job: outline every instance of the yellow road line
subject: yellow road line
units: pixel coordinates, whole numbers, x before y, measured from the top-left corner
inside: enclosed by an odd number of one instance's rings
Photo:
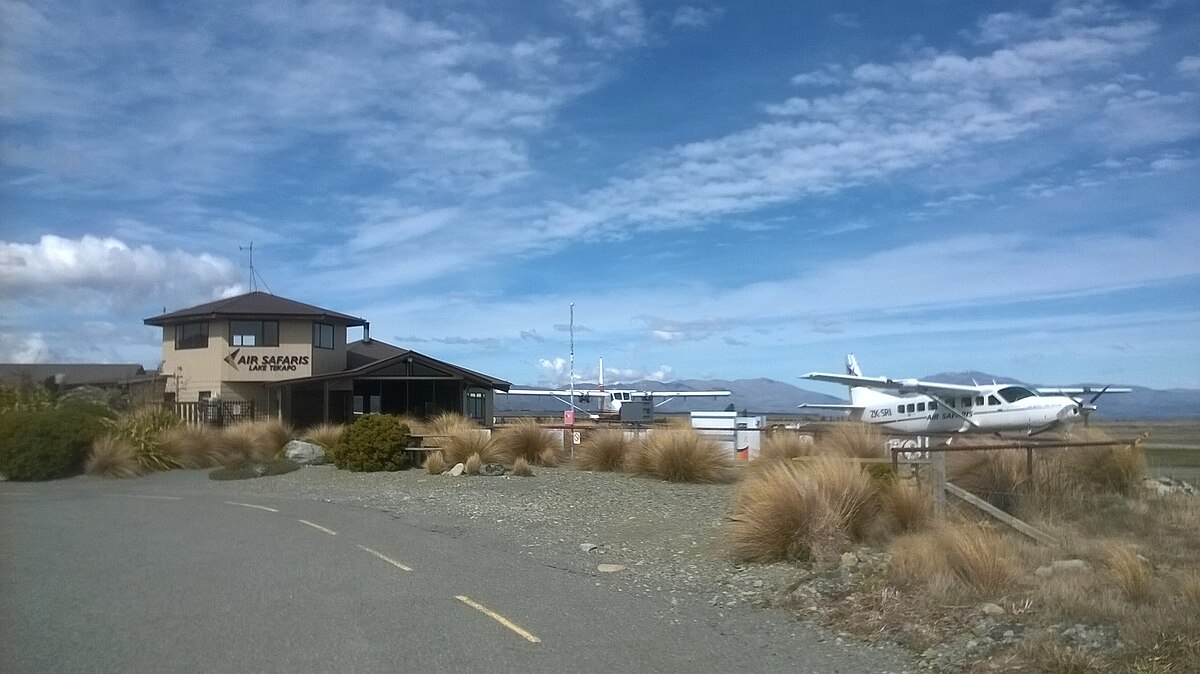
[[[298,519],[298,521],[304,524],[326,533],[330,535],[337,535],[337,532],[317,524],[302,519]]]
[[[137,494],[119,494],[122,496],[147,499],[162,500],[183,500],[183,497]]]
[[[275,513],[279,512],[277,509],[265,506],[245,503],[235,502],[226,501],[225,504],[233,505],[242,507],[258,509],[266,511]]]
[[[533,643],[539,643],[542,641],[538,637],[529,632],[497,613],[479,604],[468,597],[463,595],[457,595],[456,599],[476,609],[495,620],[527,640]]]
[[[371,554],[392,565],[405,571],[412,571],[411,568],[379,552],[360,544],[358,548]]]

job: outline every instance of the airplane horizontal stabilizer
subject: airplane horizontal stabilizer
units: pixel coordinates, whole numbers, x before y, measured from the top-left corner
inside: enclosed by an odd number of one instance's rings
[[[805,403],[798,405],[798,408],[819,409],[826,409],[846,411],[853,411],[864,410],[865,406],[861,405],[845,404],[828,404]]]

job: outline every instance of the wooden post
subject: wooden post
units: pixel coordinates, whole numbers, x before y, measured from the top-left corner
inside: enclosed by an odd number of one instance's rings
[[[940,451],[930,451],[930,461],[934,515],[936,519],[944,519],[948,513],[946,494],[946,452]]]
[[[1032,483],[1034,475],[1033,446],[1026,447],[1026,462],[1027,476]]]

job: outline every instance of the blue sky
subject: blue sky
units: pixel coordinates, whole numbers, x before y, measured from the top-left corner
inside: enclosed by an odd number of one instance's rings
[[[518,383],[566,384],[568,304],[575,302],[576,372],[591,381],[603,355],[607,380],[769,377],[795,383],[804,371],[839,371],[845,352],[856,351],[867,373],[906,377],[971,368],[1048,384],[1099,380],[1164,388],[1200,386],[1200,9],[1191,2],[867,2],[827,3],[580,0],[549,2],[45,2],[3,0],[0,85],[0,361],[100,361],[158,363],[159,335],[142,318],[248,289],[245,246],[253,240],[256,265],[271,292],[370,319],[372,336]]]

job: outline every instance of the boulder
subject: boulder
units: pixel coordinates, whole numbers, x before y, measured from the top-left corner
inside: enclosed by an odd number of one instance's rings
[[[596,567],[598,571],[604,573],[613,573],[625,570],[626,566],[615,564],[600,564]]]
[[[291,440],[284,448],[284,456],[288,459],[302,465],[321,465],[327,463],[327,458],[325,449],[319,445],[300,440]]]
[[[452,476],[460,476],[464,473],[465,469],[465,463],[458,463],[448,471],[448,474]]]
[[[487,476],[501,476],[505,474],[505,469],[503,465],[498,463],[487,463],[482,466],[480,470],[480,475]]]

